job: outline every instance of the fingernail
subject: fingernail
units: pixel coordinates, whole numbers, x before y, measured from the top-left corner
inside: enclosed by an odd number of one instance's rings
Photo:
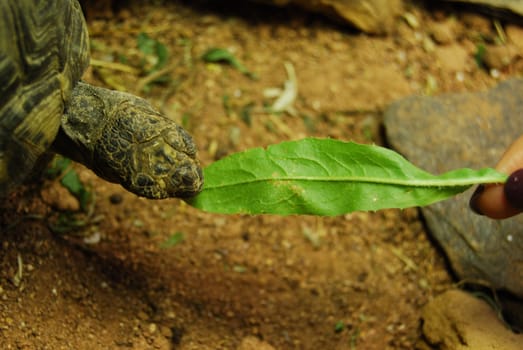
[[[508,178],[504,186],[504,192],[508,202],[513,207],[517,209],[523,210],[523,169],[520,169],[513,172]]]
[[[483,193],[485,189],[485,185],[479,185],[474,192],[471,197],[469,202],[469,206],[471,210],[475,213],[479,215],[484,215],[481,211],[478,206],[478,202],[479,196]]]

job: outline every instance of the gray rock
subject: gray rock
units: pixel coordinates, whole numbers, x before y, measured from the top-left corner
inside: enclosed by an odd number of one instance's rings
[[[519,15],[523,15],[523,2],[519,0],[445,0],[450,1],[464,3],[470,3],[476,5],[484,6],[494,10],[505,11],[510,11],[514,13]]]
[[[241,340],[240,344],[237,349],[238,350],[276,350],[273,346],[268,343],[261,340],[256,337],[252,336],[246,336]]]
[[[321,13],[347,22],[359,29],[365,32],[379,34],[383,34],[391,31],[394,27],[394,18],[402,13],[402,0],[317,0],[313,1],[307,0],[255,0],[255,1],[268,3],[279,6],[293,5],[297,5],[311,11]]]
[[[438,349],[471,350],[489,350],[493,349],[514,350],[521,349],[523,342],[523,335],[513,333],[501,321],[493,308],[484,301],[462,291],[456,290],[450,290],[437,297],[425,306],[422,313],[424,340],[431,346]]]
[[[435,174],[462,167],[480,168],[494,166],[504,151],[523,131],[523,79],[514,79],[500,84],[490,91],[477,93],[451,94],[434,97],[413,96],[393,103],[386,111],[384,120],[389,141],[394,148],[419,167]],[[522,299],[523,295],[523,215],[501,221],[496,221],[474,214],[469,208],[468,202],[473,190],[472,189],[454,198],[426,207],[422,211],[430,231],[447,255],[451,264],[459,279],[509,291]]]

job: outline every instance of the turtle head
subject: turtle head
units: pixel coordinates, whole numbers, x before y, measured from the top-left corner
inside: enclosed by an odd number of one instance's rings
[[[170,121],[166,121],[158,124],[158,134],[131,141],[126,149],[116,148],[107,157],[113,165],[118,164],[115,169],[120,174],[123,186],[130,191],[140,196],[155,199],[174,197],[185,198],[194,196],[199,193],[203,185],[203,175],[197,156],[197,149],[191,136],[184,129]],[[144,119],[155,120],[154,116],[142,115]],[[127,142],[119,142],[120,147]],[[134,112],[128,110],[127,113],[134,114]],[[118,163],[118,157],[123,161]],[[125,164],[128,159],[131,164]]]
[[[112,182],[119,183],[128,190],[140,196],[155,199],[174,197],[184,198],[191,197],[199,193],[203,185],[203,175],[197,155],[197,148],[189,133],[173,121],[160,114],[145,100],[130,94],[94,87],[80,83],[80,91],[76,88],[62,120],[61,127],[69,139],[75,144],[67,150],[57,150],[62,153],[73,153],[72,158],[86,165],[102,178]]]

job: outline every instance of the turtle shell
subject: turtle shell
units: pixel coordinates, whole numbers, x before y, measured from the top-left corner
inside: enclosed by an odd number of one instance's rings
[[[75,0],[1,0],[0,6],[0,195],[5,195],[16,185],[22,182],[32,171],[39,158],[46,153],[56,136],[58,131],[65,104],[69,98],[72,90],[89,63],[89,42],[87,28],[79,3]]]

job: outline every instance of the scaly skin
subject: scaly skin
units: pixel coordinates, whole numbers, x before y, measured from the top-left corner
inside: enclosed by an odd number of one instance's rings
[[[203,176],[197,156],[197,150],[191,136],[181,127],[153,109],[147,101],[133,95],[97,87],[80,82],[74,89],[61,121],[60,129],[52,149],[86,165],[99,176],[109,181],[122,184],[124,188],[140,196],[155,199],[174,197],[184,198],[194,196],[201,190],[203,183]]]
[[[36,174],[43,163],[39,160],[47,157],[47,152],[59,129],[60,119],[73,87],[80,78],[89,63],[89,52],[88,33],[79,3],[75,0],[0,0],[0,7],[0,96],[0,198],[7,195],[32,174]]]

